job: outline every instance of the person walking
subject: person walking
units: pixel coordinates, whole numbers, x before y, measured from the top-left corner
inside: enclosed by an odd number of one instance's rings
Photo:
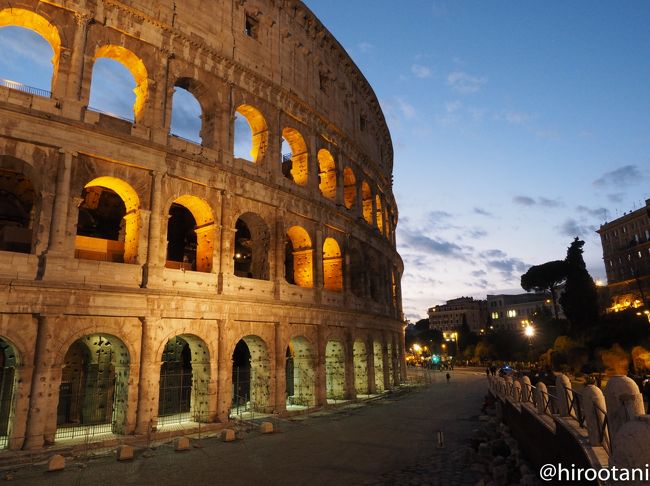
[[[451,377],[450,373],[447,372],[446,375],[446,379],[447,383],[450,383],[450,379]]]

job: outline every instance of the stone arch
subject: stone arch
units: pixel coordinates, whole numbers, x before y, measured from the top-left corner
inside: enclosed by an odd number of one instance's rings
[[[305,229],[299,226],[291,226],[287,232],[287,236],[285,256],[285,277],[288,283],[307,288],[312,288],[314,283],[313,268],[313,251],[311,238]]]
[[[355,340],[353,346],[353,357],[356,395],[365,395],[369,393],[368,368],[366,344],[365,340]]]
[[[316,385],[315,368],[313,347],[310,341],[304,336],[295,336],[290,339],[286,352],[286,362],[285,366],[286,378],[286,384],[287,406],[297,406],[310,407],[316,405],[316,397],[315,393]]]
[[[327,399],[340,400],[345,397],[345,348],[342,341],[336,340],[328,340],[326,347],[325,369],[326,377],[326,393]]]
[[[242,104],[235,110],[235,114],[238,114],[244,117],[250,127],[252,135],[250,157],[250,161],[257,163],[262,160],[268,147],[268,142],[269,132],[267,123],[261,112],[256,108],[247,104]],[[237,144],[237,139],[234,143]]]
[[[389,338],[387,344],[387,363],[388,367],[387,372],[389,386],[393,386],[394,376],[394,361],[393,357],[394,347],[393,343],[392,338]]]
[[[24,168],[32,168],[25,164],[9,163],[12,159],[3,157],[0,161],[0,251],[8,251],[24,253],[31,253],[33,244],[33,235],[37,222],[37,209],[40,205],[40,199],[32,181],[28,174],[23,171]]]
[[[46,40],[52,49],[53,55],[51,61],[53,68],[52,82],[51,85],[54,86],[58,75],[59,62],[61,53],[61,39],[58,29],[46,19],[40,15],[32,11],[19,8],[10,7],[0,11],[0,28],[9,26],[20,27],[34,31]]]
[[[266,223],[257,213],[247,212],[240,215],[235,223],[234,242],[233,248],[234,270],[235,275],[239,277],[250,278],[262,280],[270,280],[270,264],[269,260],[270,244],[270,232]]]
[[[234,347],[232,355],[233,360],[232,373],[232,406],[233,412],[240,413],[244,411],[267,411],[271,403],[271,385],[270,366],[271,362],[267,344],[260,336],[248,335],[239,340]]]
[[[79,206],[79,215],[75,245],[75,257],[81,259],[100,260],[129,263],[137,263],[139,235],[140,231],[140,202],[136,191],[126,182],[118,178],[107,176],[103,176],[92,180],[85,185],[81,195],[81,202]]]
[[[209,422],[209,408],[210,354],[208,346],[202,338],[192,334],[181,334],[169,338],[162,350],[161,358],[159,394],[158,423],[162,425],[173,422],[178,422],[190,420],[196,422]]]
[[[357,195],[356,177],[351,167],[345,167],[343,173],[344,190],[343,191],[344,200],[344,204],[347,209],[352,209],[356,205]]]
[[[95,52],[95,60],[99,58],[109,58],[122,64],[131,74],[135,81],[135,86],[134,90],[135,96],[135,100],[133,108],[134,118],[136,123],[141,121],[143,110],[148,98],[149,82],[148,73],[143,61],[129,49],[115,44],[107,44],[97,48]]]
[[[383,354],[383,345],[381,341],[373,340],[373,361],[375,380],[375,388],[378,394],[379,393],[383,392],[385,388],[384,376],[385,370],[384,371]]]
[[[206,201],[198,197],[189,195],[182,195],[174,200],[170,206],[167,233],[168,246],[166,267],[171,268],[183,268],[208,273],[212,272],[215,234],[215,225],[212,209]],[[185,268],[186,264],[190,268]]]
[[[206,115],[207,111],[206,103],[207,91],[205,87],[195,79],[188,77],[179,77],[173,85],[170,122],[169,130],[171,135],[178,136],[187,140],[201,144],[205,143],[207,132],[206,127],[208,119]],[[187,123],[187,115],[198,117],[198,127],[193,128],[191,132],[182,132],[174,126],[174,120],[178,114],[185,112],[185,122]],[[193,110],[191,106],[177,106],[180,99],[186,98],[186,102],[190,102],[190,99],[182,96],[178,89],[186,93],[198,107],[198,114]]]
[[[384,223],[383,225],[384,218],[382,206],[382,202],[381,198],[379,194],[375,195],[376,217],[376,221],[379,232],[383,234],[384,230]]]
[[[331,237],[329,237],[324,240],[323,247],[323,266],[324,288],[328,290],[339,291],[343,291],[343,257],[337,240]]]
[[[282,153],[282,172],[284,176],[299,185],[304,186],[308,184],[308,153],[307,146],[300,132],[294,128],[289,127],[285,127],[282,132],[283,139],[288,145],[290,149],[290,153],[286,154]]]
[[[371,188],[367,182],[363,181],[361,186],[362,206],[362,210],[364,219],[369,225],[373,225],[373,200]]]
[[[121,434],[126,433],[128,404],[130,357],[128,347],[118,338],[109,334],[96,333],[84,335],[74,341],[68,346],[63,362],[57,410],[57,438],[70,438],[79,432],[77,427],[107,426],[97,432],[111,432]]]
[[[13,426],[15,402],[15,396],[17,381],[17,368],[21,365],[19,356],[16,347],[3,337],[0,337],[0,447],[3,448],[8,446]]]
[[[334,159],[330,152],[326,149],[321,149],[318,153],[319,175],[319,188],[323,196],[331,200],[336,200],[337,179],[336,164]]]

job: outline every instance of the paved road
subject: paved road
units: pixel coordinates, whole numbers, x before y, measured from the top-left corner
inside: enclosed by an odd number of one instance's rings
[[[459,467],[453,456],[458,445],[464,444],[478,424],[477,418],[486,390],[484,373],[455,371],[449,384],[445,382],[444,373],[432,372],[432,383],[427,387],[392,395],[382,399],[328,413],[314,414],[306,419],[276,421],[277,432],[269,435],[250,433],[234,443],[224,443],[215,438],[202,440],[203,447],[176,454],[168,445],[142,455],[141,450],[133,462],[119,463],[112,457],[69,463],[64,472],[48,473],[40,466],[19,470],[12,484],[47,485],[169,485],[306,485],[473,484],[478,478],[467,468]],[[445,447],[437,448],[437,433],[440,429],[444,433]]]

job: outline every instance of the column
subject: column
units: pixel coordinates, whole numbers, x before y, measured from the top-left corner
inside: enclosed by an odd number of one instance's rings
[[[69,209],[72,160],[76,153],[61,149],[58,154],[60,154],[56,184],[48,248],[48,253],[64,253],[66,245],[66,236],[67,218]]]
[[[275,286],[274,292],[276,300],[281,298],[281,288],[282,284],[285,280],[285,235],[284,220],[285,210],[279,207],[276,211],[275,234],[275,242],[274,257],[272,261],[272,271],[274,276]]]
[[[345,334],[345,341],[344,345],[345,353],[345,399],[355,399],[356,397],[355,377],[354,358],[354,340],[352,330],[348,330]]]
[[[323,233],[321,229],[316,229],[313,247],[313,265],[314,285],[313,283],[315,289],[322,289],[324,284],[323,277]]]
[[[153,170],[151,182],[151,209],[149,217],[147,256],[143,274],[143,280],[142,287],[148,287],[154,278],[155,270],[162,271],[162,261],[160,249],[161,235],[162,205],[161,198],[163,173]]]
[[[222,190],[221,197],[220,233],[219,237],[220,245],[218,279],[218,292],[223,294],[224,280],[228,276],[234,273],[234,266],[231,256],[231,248],[232,232],[235,228],[230,228],[230,224],[229,220],[231,212],[231,194]]]
[[[385,389],[388,390],[392,388],[389,369],[390,361],[389,363],[390,358],[388,352],[388,348],[385,333],[382,336],[382,347],[381,345],[382,351],[383,375],[383,380]]]
[[[76,101],[80,101],[83,76],[85,55],[85,51],[88,29],[91,19],[90,15],[79,13],[74,13],[74,18],[76,26],[73,39],[73,43],[71,51],[70,68],[68,75],[68,79],[66,93],[66,98]]]
[[[316,402],[317,406],[322,406],[327,405],[326,372],[326,346],[327,344],[325,336],[325,332],[326,330],[324,325],[320,325],[318,328],[317,335],[316,372]]]
[[[284,344],[285,326],[280,323],[275,323],[275,331],[274,335],[275,347],[275,411],[281,413],[286,411],[286,348]]]
[[[156,327],[160,326],[161,322],[161,318],[145,317],[140,317],[141,325],[141,339],[140,372],[138,392],[136,429],[136,434],[149,434],[157,424],[159,398],[160,376],[160,359],[156,354],[155,338],[156,334]]]
[[[232,371],[231,367],[232,359],[227,348],[225,325],[224,321],[220,320],[218,324],[218,361],[217,384],[217,417],[220,422],[224,423],[228,422],[232,399]]]
[[[376,394],[375,370],[374,361],[374,341],[371,336],[366,339],[366,356],[368,387],[370,394]]]

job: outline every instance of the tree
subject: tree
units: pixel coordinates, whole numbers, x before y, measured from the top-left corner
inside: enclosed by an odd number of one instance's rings
[[[554,313],[555,319],[558,319],[558,313],[556,293],[556,288],[566,280],[567,276],[567,266],[566,261],[557,260],[545,263],[540,265],[532,266],[526,273],[521,276],[521,285],[524,290],[529,291],[534,290],[539,292],[548,290],[551,294],[553,303]]]
[[[598,298],[596,286],[587,269],[582,256],[583,252],[584,241],[576,237],[568,249],[565,261],[567,272],[565,290],[560,299],[560,303],[566,316],[570,323],[573,335],[584,335],[590,326],[595,324],[598,319]]]

